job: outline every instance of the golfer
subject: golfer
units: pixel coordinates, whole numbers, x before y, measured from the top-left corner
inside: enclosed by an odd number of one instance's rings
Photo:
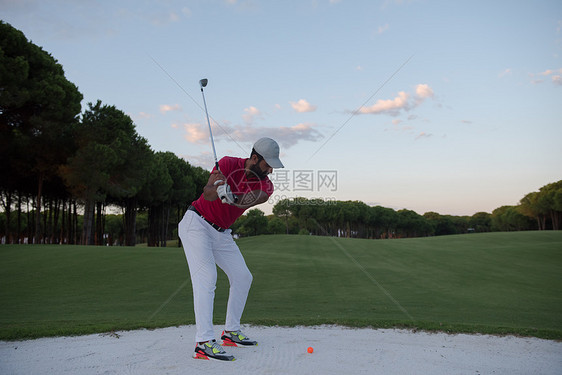
[[[223,346],[243,347],[256,346],[257,342],[251,340],[240,331],[240,322],[252,280],[252,276],[237,245],[232,238],[230,226],[249,208],[267,201],[275,189],[267,176],[276,168],[284,168],[279,158],[279,146],[272,138],[261,138],[254,145],[249,158],[224,157],[219,162],[219,170],[213,169],[201,196],[189,206],[178,227],[192,281],[196,327],[196,345],[193,357],[199,359],[213,359],[231,361],[236,358],[227,354],[216,341],[213,326],[213,308],[217,276],[216,264],[228,275],[230,286],[225,326],[221,337]]]

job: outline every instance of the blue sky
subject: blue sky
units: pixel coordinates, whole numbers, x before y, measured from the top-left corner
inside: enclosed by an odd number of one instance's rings
[[[114,105],[132,117],[139,132],[156,151],[171,151],[193,164],[210,169],[214,162],[198,82],[203,77],[210,79],[205,92],[219,158],[225,155],[245,157],[258,137],[269,136],[280,142],[285,170],[278,178],[278,189],[272,200],[293,196],[358,201],[397,209],[408,208],[421,214],[431,210],[442,214],[467,215],[517,203],[524,195],[562,177],[562,3],[558,1],[422,1],[393,0],[369,1],[338,0],[266,1],[260,0],[126,1],[0,0],[0,18],[24,32],[32,41],[53,55],[64,67],[67,78],[78,86],[84,97],[83,107],[99,98],[105,104]],[[270,204],[259,207],[267,213],[272,212]]]

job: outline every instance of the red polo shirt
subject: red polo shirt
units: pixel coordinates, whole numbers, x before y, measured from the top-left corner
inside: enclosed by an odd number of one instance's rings
[[[241,195],[256,190],[260,190],[271,196],[274,190],[273,184],[267,177],[263,180],[259,180],[255,178],[248,179],[245,172],[245,161],[248,159],[231,157],[223,157],[219,162],[219,167],[222,173],[226,178],[229,185],[232,191],[235,195]],[[205,200],[203,194],[196,200],[192,204],[202,216],[204,216],[207,220],[223,228],[228,228],[243,214],[245,210],[222,202],[218,199],[211,201]]]

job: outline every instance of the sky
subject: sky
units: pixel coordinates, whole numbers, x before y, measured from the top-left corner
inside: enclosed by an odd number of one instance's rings
[[[164,1],[0,0],[0,18],[23,32],[27,38],[51,54],[64,68],[66,77],[84,94],[83,111],[98,99],[127,113],[154,151],[170,151],[194,165],[210,170],[215,164],[198,80],[208,78],[205,94],[218,156],[248,157],[254,142],[262,136],[274,138],[280,145],[284,169],[276,169],[271,177],[276,189],[269,202],[258,207],[268,214],[279,199],[301,196],[325,200],[354,200],[395,209],[409,209],[421,214],[431,211],[449,215],[470,215],[508,205],[517,205],[522,196],[562,177],[562,1],[285,0],[170,0]]]

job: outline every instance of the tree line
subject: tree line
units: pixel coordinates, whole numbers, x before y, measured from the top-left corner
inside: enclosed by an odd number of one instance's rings
[[[208,177],[208,172],[181,159],[170,152],[153,152],[146,139],[137,133],[132,119],[114,106],[105,105],[99,100],[81,113],[81,102],[83,98],[76,85],[66,79],[62,66],[48,53],[28,40],[22,32],[0,20],[0,176],[0,193],[3,213],[1,235],[9,243],[21,243],[25,240],[32,243],[104,244],[112,241],[104,237],[104,208],[110,206],[122,210],[123,232],[117,240],[120,244],[133,245],[137,242],[137,213],[141,210],[147,213],[147,240],[150,245],[163,245],[170,236],[168,229],[170,220],[177,221],[188,203],[199,195]]]
[[[526,194],[517,206],[501,206],[490,213],[478,212],[471,216],[460,216],[444,215],[434,212],[427,212],[421,215],[411,210],[403,209],[398,211],[380,206],[371,206],[359,201],[326,201],[319,199],[293,198],[279,201],[273,208],[273,215],[266,216],[258,209],[251,210],[233,225],[233,231],[242,236],[250,236],[262,234],[300,234],[375,239],[402,238],[499,231],[547,230],[559,230],[562,222],[562,180],[542,186],[539,191]]]

